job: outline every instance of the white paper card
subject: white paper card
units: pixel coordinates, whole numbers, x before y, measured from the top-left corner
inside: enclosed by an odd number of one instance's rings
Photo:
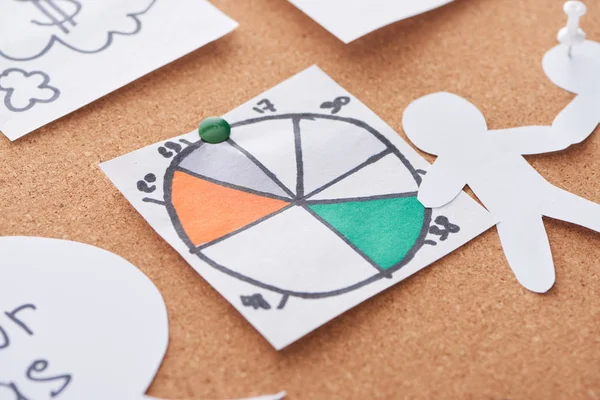
[[[227,114],[224,118],[232,124],[231,138],[226,142],[212,145],[201,142],[196,131],[139,150],[101,165],[105,173],[148,222],[277,349],[282,348],[347,310],[425,267],[488,229],[494,223],[488,213],[467,195],[461,195],[452,204],[438,210],[424,209],[416,198],[419,183],[429,164],[407,145],[393,130],[357,99],[343,89],[317,67],[311,67]]]
[[[43,399],[56,398],[64,400],[99,399],[141,399],[156,374],[167,348],[168,340],[168,322],[165,304],[158,290],[148,278],[130,263],[112,253],[87,245],[62,240],[26,237],[2,237],[0,241],[0,342],[0,399]]]
[[[95,100],[170,62],[230,32],[238,25],[205,0],[178,0],[174,2],[166,0],[5,0],[0,3],[0,129],[9,139],[14,140]]]
[[[453,0],[288,0],[345,43],[349,43],[371,32],[389,24],[423,13],[451,2]]]

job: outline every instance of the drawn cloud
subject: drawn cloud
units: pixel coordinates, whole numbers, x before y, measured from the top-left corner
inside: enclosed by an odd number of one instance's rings
[[[15,112],[21,112],[29,110],[37,103],[49,103],[55,101],[60,95],[60,91],[49,84],[50,78],[47,74],[41,71],[35,71],[29,72],[16,68],[11,68],[0,73],[0,92],[5,92],[4,103],[9,110]]]
[[[91,0],[4,0],[3,12],[0,16],[0,56],[13,61],[28,61],[36,59],[47,53],[57,43],[79,53],[91,54],[100,52],[111,46],[116,36],[128,36],[137,34],[142,28],[141,16],[151,9],[157,0],[105,0],[101,1]]]

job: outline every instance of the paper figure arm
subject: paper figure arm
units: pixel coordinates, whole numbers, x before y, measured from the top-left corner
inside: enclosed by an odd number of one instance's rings
[[[451,201],[459,194],[466,184],[466,177],[462,170],[453,157],[449,156],[440,155],[430,168],[424,177],[418,191],[418,199],[426,208],[435,208],[443,206]]]
[[[551,126],[528,126],[492,131],[501,148],[514,150],[524,155],[545,153],[563,150],[574,144],[580,143],[593,133],[600,120],[597,105],[591,97],[579,95],[560,112]]]

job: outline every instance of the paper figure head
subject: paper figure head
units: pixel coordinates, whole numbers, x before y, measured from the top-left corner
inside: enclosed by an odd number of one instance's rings
[[[577,46],[573,46],[571,58],[569,55],[568,46],[562,44],[554,47],[545,54],[542,64],[545,72],[552,82],[563,89],[576,94],[582,94],[588,92],[594,92],[600,90],[600,43],[588,40]]]
[[[154,377],[166,351],[168,340],[168,324],[165,304],[158,290],[146,276],[125,260],[109,252],[87,245],[61,240],[20,237],[0,237],[0,276],[7,279],[0,279],[0,354],[8,370],[3,369],[0,381],[0,399],[8,392],[8,399],[20,392],[27,398],[48,398],[58,396],[65,400],[76,399],[141,398]]]
[[[461,97],[454,94],[443,92],[439,92],[425,96],[414,101],[405,109],[403,116],[403,127],[406,134],[417,147],[426,152],[435,155],[461,148],[463,143],[470,140],[476,135],[487,131],[487,125],[485,119],[479,110],[472,104]]]

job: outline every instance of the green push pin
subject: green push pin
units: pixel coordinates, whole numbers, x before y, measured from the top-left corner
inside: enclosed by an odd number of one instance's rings
[[[221,118],[217,117],[208,117],[201,122],[198,129],[199,135],[202,140],[208,143],[215,144],[220,143],[225,141],[229,138],[231,130],[229,123],[225,120]]]

